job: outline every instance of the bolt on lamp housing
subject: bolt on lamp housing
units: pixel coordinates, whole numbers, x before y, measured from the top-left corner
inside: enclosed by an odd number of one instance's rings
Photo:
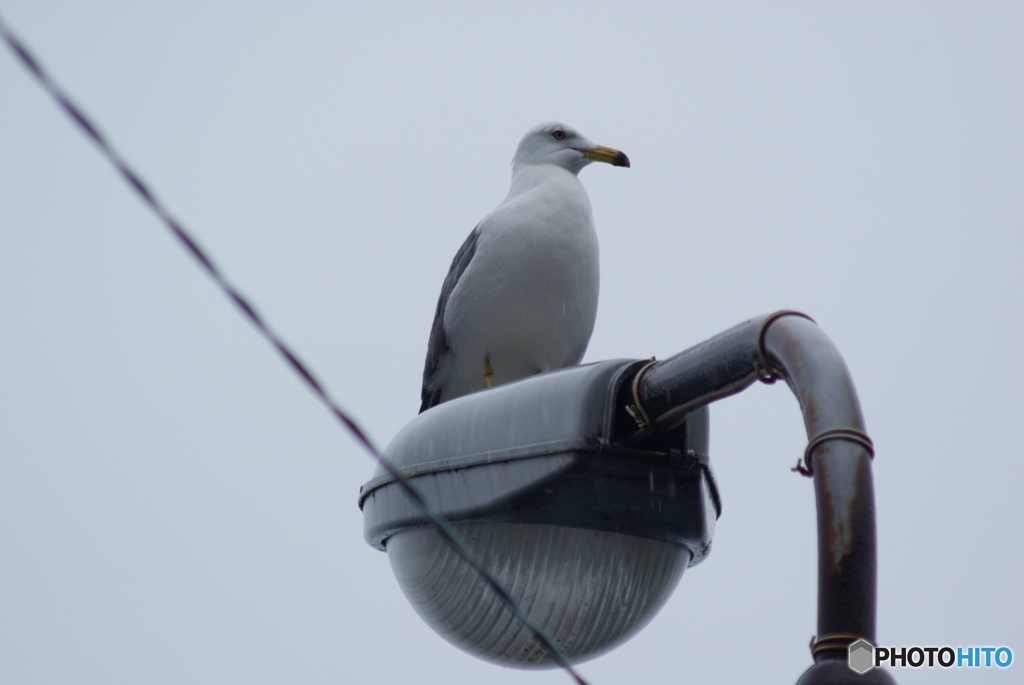
[[[678,427],[627,445],[627,437],[636,433],[636,425],[615,400],[625,384],[646,361],[614,360],[544,374],[443,403],[414,418],[395,438],[384,453],[435,512],[447,518],[471,550],[572,661],[591,659],[625,641],[651,620],[673,591],[686,568],[702,561],[708,553],[721,504],[708,459],[708,409],[696,409]],[[508,667],[539,668],[555,666],[548,653],[468,564],[452,550],[391,475],[380,469],[360,492],[365,538],[372,546],[386,551],[400,586],[420,616],[443,637],[472,654]]]

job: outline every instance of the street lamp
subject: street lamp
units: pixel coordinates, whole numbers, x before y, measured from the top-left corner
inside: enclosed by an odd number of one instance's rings
[[[874,642],[875,600],[875,541],[870,440],[865,433],[853,384],[835,347],[813,322],[797,312],[779,312],[750,320],[665,361],[612,360],[549,373],[446,402],[416,417],[394,439],[384,454],[435,513],[445,517],[470,550],[572,662],[580,662],[613,648],[640,630],[663,605],[686,570],[707,556],[721,504],[708,456],[708,404],[760,381],[786,380],[800,402],[810,442],[805,455],[805,474],[814,476],[819,529],[818,637],[812,649],[815,662],[799,683],[893,683],[889,674],[877,668],[860,675],[846,667],[846,648],[859,638]],[[417,612],[442,636],[473,655],[507,666],[531,668],[554,666],[552,656],[461,555],[456,553],[392,474],[380,470],[360,491],[366,541],[387,553],[400,585]]]

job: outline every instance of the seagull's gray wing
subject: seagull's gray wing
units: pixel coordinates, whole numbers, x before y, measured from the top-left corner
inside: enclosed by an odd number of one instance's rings
[[[448,301],[458,282],[474,256],[480,232],[478,225],[469,235],[456,254],[442,288],[439,298],[428,344],[423,378],[421,413],[427,409],[441,403],[442,388],[433,385],[432,381],[442,358],[449,351],[444,325],[444,319]]]

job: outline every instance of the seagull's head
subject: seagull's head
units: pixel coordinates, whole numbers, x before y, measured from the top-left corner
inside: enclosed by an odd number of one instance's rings
[[[584,167],[594,161],[604,162],[617,166],[630,167],[629,158],[620,151],[596,144],[570,125],[559,122],[552,122],[539,125],[530,130],[520,142],[512,162],[513,170],[529,165],[555,165],[576,174]]]

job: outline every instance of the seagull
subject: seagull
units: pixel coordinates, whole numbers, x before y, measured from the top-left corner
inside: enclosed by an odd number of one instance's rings
[[[421,412],[454,398],[540,373],[578,364],[586,351],[595,322],[599,287],[599,250],[589,197],[576,175],[593,160],[629,168],[628,156],[617,150],[597,145],[568,124],[556,122],[536,126],[523,137],[513,158],[511,188],[506,198],[473,229],[455,256],[441,291],[429,339],[423,379]]]

